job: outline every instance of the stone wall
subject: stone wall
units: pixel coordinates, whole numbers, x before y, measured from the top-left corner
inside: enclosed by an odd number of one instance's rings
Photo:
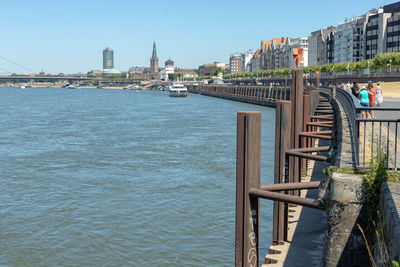
[[[366,203],[367,199],[367,187],[363,176],[359,175],[340,173],[335,172],[330,181],[329,196],[328,229],[324,250],[324,266],[328,267],[333,266],[368,266],[370,261],[361,233],[357,226],[359,223],[365,230],[367,223]],[[354,146],[351,134],[349,119],[342,105],[335,98],[331,98],[331,103],[335,112],[336,121],[334,129],[335,133],[333,141],[333,145],[336,151],[334,161],[336,167],[340,168],[353,169],[355,160],[354,154]]]
[[[324,256],[324,266],[328,267],[339,266],[369,266],[369,256],[360,231],[357,226],[358,223],[364,229],[366,229],[367,221],[366,205],[368,192],[365,180],[361,175],[339,173],[337,172],[333,174],[330,185],[330,204],[328,216],[328,234],[326,238]]]
[[[379,207],[383,228],[385,245],[387,248],[388,255],[391,260],[395,260],[400,262],[400,183],[383,183],[381,187],[381,191]],[[374,252],[374,256],[376,263],[380,266],[384,260],[377,246]],[[380,229],[381,226],[377,227]]]

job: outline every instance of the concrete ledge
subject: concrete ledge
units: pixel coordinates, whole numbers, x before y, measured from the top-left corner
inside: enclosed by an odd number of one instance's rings
[[[341,202],[346,204],[351,203],[358,203],[360,204],[366,202],[368,197],[367,193],[368,193],[364,177],[360,175],[340,173],[337,172],[333,174],[333,178],[331,181],[330,190],[331,188],[331,200]]]
[[[359,224],[365,229],[368,221],[366,201],[368,192],[366,183],[362,175],[338,173],[334,173],[331,180],[330,189],[330,204],[328,216],[328,234],[326,240],[324,251],[324,266],[369,266],[369,257],[360,231],[356,225]]]
[[[349,119],[347,115],[340,102],[335,99],[336,98],[331,98],[331,103],[333,108],[335,112],[336,121],[337,125],[337,130],[336,128],[337,134],[335,144],[337,151],[335,162],[335,166],[342,168],[353,168],[355,160],[354,151],[354,145],[352,141]]]

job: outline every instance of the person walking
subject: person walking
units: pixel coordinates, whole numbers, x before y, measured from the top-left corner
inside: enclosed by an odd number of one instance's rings
[[[369,107],[371,107],[375,106],[376,100],[376,91],[374,87],[372,82],[368,82],[369,102]],[[375,118],[374,116],[374,112],[373,110],[369,110],[370,118]]]
[[[351,91],[354,96],[358,98],[359,92],[360,94],[360,89],[358,83],[359,82],[354,81],[353,84],[352,88],[351,86]]]
[[[380,82],[377,83],[376,92],[376,106],[380,107],[381,106],[383,102],[383,98],[382,89],[380,85]]]
[[[346,86],[346,90],[350,92],[351,92],[351,86],[350,82],[347,82]]]
[[[360,99],[360,103],[362,107],[369,107],[369,92],[368,92],[366,87],[364,85],[359,92],[358,97]],[[364,110],[363,108],[362,113],[362,118],[367,118],[368,110]]]

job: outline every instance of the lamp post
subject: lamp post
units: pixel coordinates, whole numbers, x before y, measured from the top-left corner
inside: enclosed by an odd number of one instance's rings
[[[389,62],[390,66],[390,74],[392,71],[391,66],[392,62],[391,58],[389,61],[390,63]]]
[[[349,75],[349,62],[347,65],[347,75]]]
[[[366,62],[368,63],[368,74],[370,74],[370,61]]]

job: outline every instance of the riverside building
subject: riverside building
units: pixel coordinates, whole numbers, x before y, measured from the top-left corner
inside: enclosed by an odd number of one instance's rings
[[[400,52],[400,2],[395,3],[390,5],[384,6],[383,11],[386,13],[391,13],[391,18],[390,16],[387,20],[387,37],[385,41],[386,41],[386,51],[389,52]]]
[[[353,30],[355,26],[356,22],[356,18],[350,18],[352,19],[347,19],[343,22],[338,24],[337,29],[335,36],[334,51],[334,63],[351,62],[353,61]]]
[[[239,53],[235,53],[230,56],[229,64],[230,66],[230,73],[237,73],[242,71],[242,58],[240,54]]]
[[[168,59],[165,63],[165,68],[161,71],[160,72],[160,79],[163,80],[168,80],[168,74],[173,74],[174,72],[174,62],[170,59]]]
[[[214,64],[206,64],[199,66],[198,71],[198,76],[205,76],[209,75],[214,72],[217,68],[222,70],[224,71],[226,70],[226,66],[224,63],[216,62],[212,63]]]
[[[250,63],[252,58],[254,54],[253,50],[251,49],[249,49],[249,50],[240,54],[241,58],[242,65],[241,68],[241,72],[249,72],[250,70]]]
[[[255,72],[260,70],[261,54],[260,49],[257,49],[252,58],[250,62],[250,70],[251,72]]]
[[[330,48],[329,43],[332,39],[333,41],[333,36],[336,31],[336,27],[331,26],[326,29],[322,29],[312,32],[308,39],[308,65],[311,66],[328,64],[329,53],[328,52]],[[334,51],[330,51],[331,53]]]
[[[113,69],[114,67],[114,55],[113,50],[107,47],[103,51],[103,69]]]

